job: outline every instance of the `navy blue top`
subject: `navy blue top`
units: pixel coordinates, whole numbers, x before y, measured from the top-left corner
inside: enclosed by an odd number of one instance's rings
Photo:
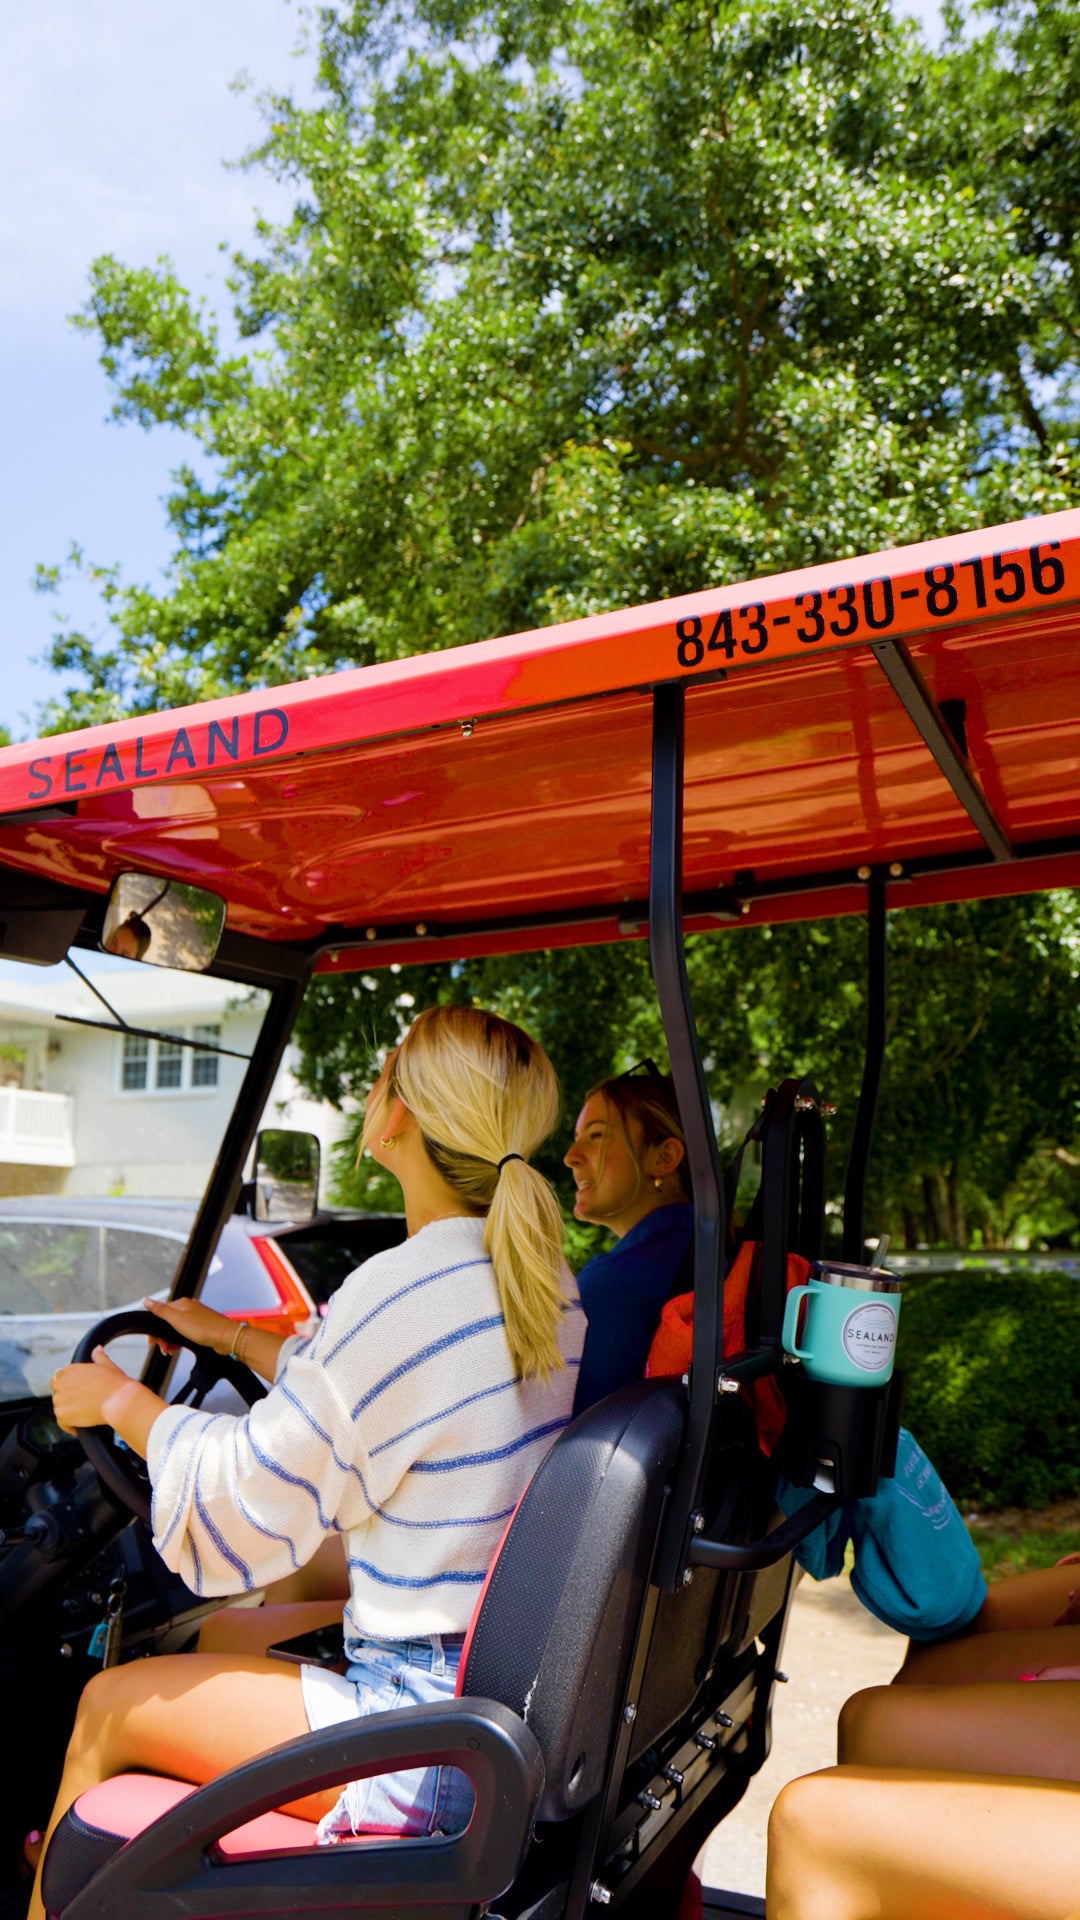
[[[624,1235],[611,1250],[591,1258],[578,1274],[578,1289],[588,1324],[573,1410],[575,1416],[605,1396],[642,1377],[663,1305],[673,1293],[681,1264],[692,1242],[694,1217],[690,1203],[678,1203],[654,1209]]]

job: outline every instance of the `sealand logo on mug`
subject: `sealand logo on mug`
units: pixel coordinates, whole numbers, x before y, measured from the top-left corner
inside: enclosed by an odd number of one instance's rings
[[[842,1328],[842,1339],[845,1352],[854,1364],[868,1371],[881,1371],[890,1365],[896,1341],[896,1316],[891,1306],[882,1300],[857,1306],[847,1317]]]

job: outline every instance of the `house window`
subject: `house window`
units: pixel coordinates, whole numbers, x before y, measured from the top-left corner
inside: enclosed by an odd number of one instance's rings
[[[191,1057],[191,1083],[193,1087],[213,1088],[218,1086],[219,1056],[215,1054],[194,1052]],[[213,1045],[220,1045],[221,1025],[196,1025],[193,1030],[193,1039]]]
[[[125,1034],[122,1043],[120,1082],[122,1091],[164,1093],[213,1090],[219,1086],[219,1055],[211,1053],[200,1053],[180,1043],[181,1037],[214,1045],[220,1044],[221,1024],[202,1024],[191,1029],[177,1028],[177,1037],[154,1038]]]
[[[173,1041],[159,1040],[156,1044],[156,1064],[155,1085],[158,1090],[173,1090],[181,1087],[183,1074],[183,1059],[184,1049]]]
[[[150,1043],[144,1036],[125,1035],[123,1045],[122,1078],[121,1083],[124,1090],[145,1090],[148,1083],[149,1053]]]

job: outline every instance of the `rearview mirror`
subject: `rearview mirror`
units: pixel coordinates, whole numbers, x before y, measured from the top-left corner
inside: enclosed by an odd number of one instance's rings
[[[287,1129],[267,1129],[257,1136],[254,1190],[254,1216],[256,1220],[304,1222],[313,1218],[317,1210],[320,1163],[320,1144],[315,1134]]]
[[[108,899],[100,945],[105,952],[159,966],[194,972],[205,971],[214,961],[225,924],[226,903],[214,894],[188,884],[135,872],[125,872],[116,877]]]

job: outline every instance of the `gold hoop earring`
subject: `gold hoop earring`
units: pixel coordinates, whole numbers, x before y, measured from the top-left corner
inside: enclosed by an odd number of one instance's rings
[[[380,1136],[380,1143],[384,1148],[391,1149],[396,1145],[396,1138],[393,1136]]]

